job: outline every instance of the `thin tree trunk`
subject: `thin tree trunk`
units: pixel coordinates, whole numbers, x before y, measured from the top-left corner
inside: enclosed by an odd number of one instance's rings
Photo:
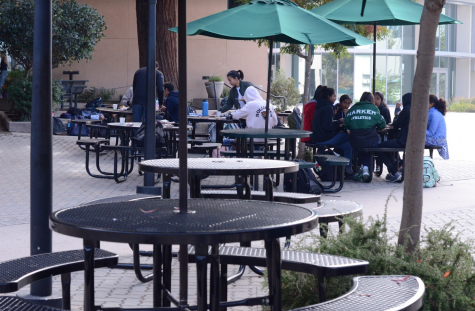
[[[412,253],[420,239],[420,235],[423,201],[423,182],[422,178],[424,149],[428,115],[429,93],[435,53],[436,32],[441,12],[446,2],[445,0],[425,0],[421,21],[418,51],[417,54],[417,65],[414,80],[412,95],[411,117],[409,127],[408,140],[406,145],[405,172],[403,210],[398,243],[402,245],[406,242],[404,238],[408,233],[412,241],[408,241],[406,250]]]
[[[175,33],[168,31],[168,29],[177,26],[177,0],[161,0],[157,2],[157,53],[156,57],[159,68],[164,75],[166,82],[171,82],[178,86],[178,74],[177,51],[177,36]],[[147,46],[148,24],[148,0],[136,0],[136,8],[137,26],[139,53],[139,67],[146,67],[147,63]]]
[[[170,28],[177,26],[177,0],[160,0],[157,4],[157,56],[156,58],[160,69],[164,75],[166,82],[171,82],[178,88],[178,82],[177,43],[177,34],[168,30]]]

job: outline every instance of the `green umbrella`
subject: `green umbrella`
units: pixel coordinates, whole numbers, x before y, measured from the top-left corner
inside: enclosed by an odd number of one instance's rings
[[[274,41],[286,43],[318,45],[328,43],[338,43],[349,46],[362,45],[367,45],[373,42],[337,24],[300,7],[294,2],[287,0],[254,0],[247,4],[202,18],[187,24],[187,36],[200,35],[231,40],[245,40],[268,39],[272,48]],[[269,53],[267,94],[271,93],[270,88],[272,53]],[[269,102],[269,96],[267,96],[265,132],[268,130]],[[171,31],[177,32],[178,28],[172,28]]]
[[[376,25],[388,26],[409,25],[419,24],[424,6],[410,0],[363,0],[363,5],[360,0],[336,0],[311,10],[314,13],[327,18],[339,24],[353,24],[374,25],[374,41],[376,41]],[[376,62],[376,43],[374,43],[373,50],[373,94],[375,90]],[[461,22],[442,14],[440,17],[439,24],[453,24]]]

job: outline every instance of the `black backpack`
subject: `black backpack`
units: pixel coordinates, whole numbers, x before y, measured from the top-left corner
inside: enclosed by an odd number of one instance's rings
[[[62,121],[58,118],[53,116],[53,134],[56,135],[62,135],[66,134],[67,130]]]
[[[156,122],[155,134],[156,136],[156,148],[160,148],[165,145],[165,140],[164,135],[163,126],[160,122]],[[142,124],[138,130],[136,136],[132,139],[134,140],[137,147],[144,147],[145,133],[145,125],[143,122]]]
[[[323,191],[314,174],[310,168],[300,168],[297,174],[297,193],[305,193],[317,195],[320,195]],[[293,173],[285,173],[284,176],[284,192],[292,192],[292,187],[294,182],[293,177]],[[295,159],[294,162],[306,162],[301,160]]]

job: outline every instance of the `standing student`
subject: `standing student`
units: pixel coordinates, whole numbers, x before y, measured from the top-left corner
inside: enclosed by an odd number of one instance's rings
[[[380,92],[376,91],[374,94],[374,103],[376,107],[378,107],[379,110],[381,115],[385,119],[386,123],[387,124],[391,123],[391,117],[390,112],[388,106],[385,102],[384,95]]]
[[[351,146],[354,148],[363,148],[374,147],[379,141],[379,136],[376,129],[383,129],[386,127],[386,123],[384,119],[381,115],[378,108],[374,104],[374,96],[369,92],[364,92],[360,99],[361,100],[350,108],[345,118],[345,126],[349,133]],[[371,163],[371,154],[364,152],[360,153],[361,170],[352,178],[356,181],[363,179],[363,181],[368,181],[370,177],[369,172],[369,167]]]
[[[402,100],[402,104],[403,108],[399,114],[398,118],[391,124],[387,127],[400,130],[397,135],[396,139],[386,141],[382,142],[378,145],[378,148],[401,148],[406,146],[410,116],[411,105],[412,97],[412,93],[408,93],[403,96]],[[386,166],[389,172],[385,179],[391,182],[396,182],[402,179],[402,175],[398,171],[399,168],[396,168],[395,162],[392,157],[389,153],[378,153],[376,154]]]
[[[321,95],[317,102],[312,124],[311,131],[313,132],[312,143],[322,145],[328,145],[335,148],[342,149],[344,156],[350,160],[349,165],[345,167],[346,172],[344,177],[347,179],[353,177],[353,172],[351,167],[352,157],[352,148],[349,142],[349,137],[347,133],[339,132],[340,125],[344,123],[344,119],[334,120],[333,105],[336,100],[336,95],[334,89],[323,86],[321,90]]]
[[[144,67],[137,70],[134,76],[133,83],[133,106],[132,104],[133,120],[135,122],[143,122],[145,117],[146,98],[147,96],[146,92],[147,76],[147,69],[148,68]],[[158,97],[159,105],[161,106],[163,105],[164,91],[164,78],[162,73],[158,69],[158,63],[156,66],[156,92]]]
[[[227,100],[225,104],[217,110],[222,113],[232,109],[236,110],[242,108],[245,104],[243,97],[248,87],[253,85],[251,82],[243,81],[244,75],[242,70],[231,70],[227,75],[228,81],[232,88],[231,87],[230,93]]]
[[[8,68],[9,66],[5,50],[0,53],[1,62],[0,60],[0,87],[3,85],[4,81],[7,76],[8,72]]]
[[[311,131],[312,123],[316,107],[317,101],[320,96],[322,87],[324,86],[320,85],[316,88],[313,99],[308,102],[303,108],[303,130],[310,131]],[[300,138],[302,142],[309,142],[311,141],[311,137]]]
[[[427,126],[425,143],[429,146],[442,146],[442,148],[438,150],[440,156],[445,160],[449,159],[449,154],[447,140],[447,131],[445,119],[445,115],[447,110],[446,100],[443,98],[438,99],[437,96],[431,94],[429,97],[429,105],[428,124]]]

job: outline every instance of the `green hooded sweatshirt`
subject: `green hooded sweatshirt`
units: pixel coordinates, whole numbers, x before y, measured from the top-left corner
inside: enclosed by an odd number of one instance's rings
[[[349,109],[345,118],[345,126],[347,130],[350,130],[350,142],[353,147],[369,147],[378,142],[379,138],[375,128],[384,129],[386,125],[384,118],[380,114],[379,109],[374,105],[368,102],[358,102]]]

